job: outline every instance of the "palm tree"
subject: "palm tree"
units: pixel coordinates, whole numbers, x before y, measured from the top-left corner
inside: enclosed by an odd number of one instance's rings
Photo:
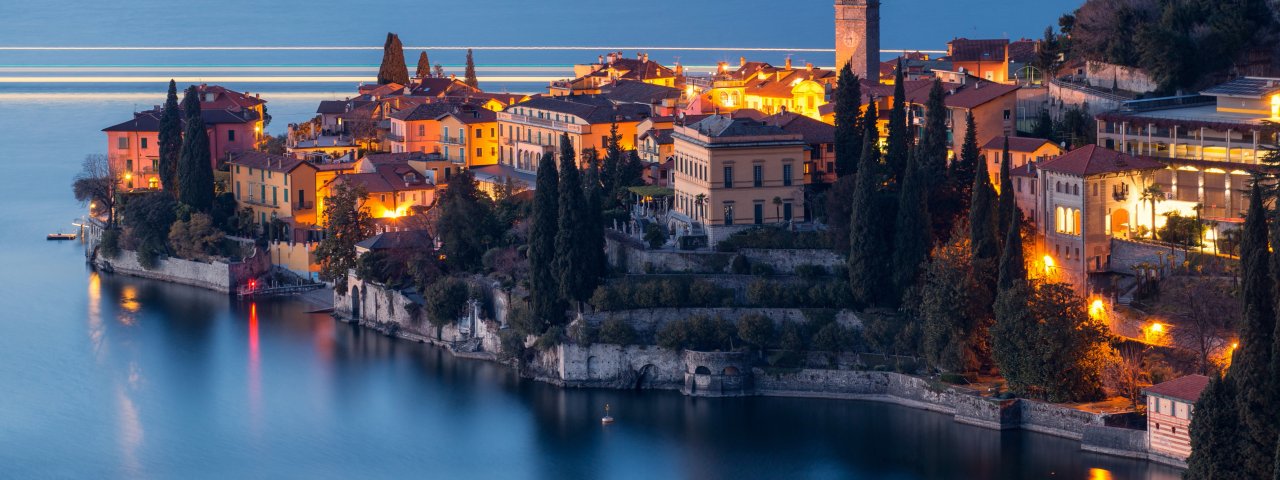
[[[1158,184],[1153,184],[1144,188],[1140,197],[1141,201],[1149,202],[1151,209],[1151,239],[1156,241],[1156,214],[1155,210],[1158,203],[1164,200],[1164,192]]]
[[[703,212],[703,207],[706,196],[705,194],[698,194],[695,198],[695,204],[697,207],[696,215],[698,220],[701,220],[704,215]]]
[[[783,203],[782,199],[778,196],[775,196],[772,200],[772,202],[775,207],[775,212],[778,219],[779,223],[783,222],[780,211],[781,207]]]

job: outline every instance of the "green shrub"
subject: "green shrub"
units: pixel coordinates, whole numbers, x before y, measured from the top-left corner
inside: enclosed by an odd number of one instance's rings
[[[800,277],[811,280],[826,276],[828,273],[827,269],[822,265],[810,264],[803,264],[795,267],[795,273]]]
[[[738,254],[733,258],[731,265],[732,274],[745,275],[751,273],[751,266],[749,260],[743,255]]]
[[[563,327],[557,325],[549,328],[541,335],[537,339],[534,345],[537,350],[546,351],[556,347],[564,342],[566,338],[566,334]]]
[[[650,223],[645,227],[644,240],[646,241],[650,248],[655,249],[662,247],[665,243],[667,239],[667,234],[664,227],[656,223]]]
[[[110,259],[118,258],[121,252],[120,241],[120,230],[117,228],[112,228],[102,231],[99,247],[99,253],[104,257]]]
[[[500,348],[498,355],[499,360],[506,361],[515,358],[520,358],[525,349],[525,335],[518,332],[513,329],[504,329],[499,332]]]
[[[628,323],[616,318],[610,317],[601,324],[598,337],[600,342],[604,343],[620,345],[624,346],[634,344],[638,336],[636,331],[633,326]]]
[[[746,314],[739,318],[737,322],[737,334],[740,339],[760,350],[768,348],[776,342],[777,332],[773,321],[764,315],[756,314]]]
[[[704,351],[728,350],[732,348],[735,335],[735,327],[729,322],[720,317],[694,316],[690,318],[672,321],[660,328],[656,335],[657,344],[661,347],[672,350],[679,350],[686,349]]]
[[[716,244],[716,250],[724,252],[734,252],[744,248],[771,249],[831,249],[831,243],[828,237],[821,232],[793,232],[782,228],[766,226],[742,231],[734,234]]]
[[[626,278],[598,287],[591,299],[591,303],[598,311],[613,311],[652,308],[673,308],[716,307],[732,305],[734,294],[732,289],[718,287],[706,280],[683,277],[665,277],[661,278]]]
[[[849,346],[847,330],[835,322],[830,322],[815,331],[810,342],[815,350],[819,351],[836,353],[847,351]]]

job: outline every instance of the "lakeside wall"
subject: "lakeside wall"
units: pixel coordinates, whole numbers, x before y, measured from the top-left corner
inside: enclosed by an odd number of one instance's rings
[[[229,263],[214,261],[209,263],[193,261],[170,257],[159,261],[155,269],[146,269],[138,261],[136,252],[123,249],[116,258],[97,257],[95,264],[98,268],[115,273],[204,288],[224,293],[233,293],[239,285],[268,271],[271,267],[270,260],[255,247],[254,253],[240,262]]]

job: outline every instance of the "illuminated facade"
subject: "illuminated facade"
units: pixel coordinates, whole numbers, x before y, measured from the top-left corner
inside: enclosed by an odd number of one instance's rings
[[[649,59],[648,53],[638,53],[635,59],[625,58],[621,52],[612,52],[606,55],[602,55],[596,63],[574,65],[574,79],[551,82],[548,93],[553,96],[600,94],[602,88],[613,84],[621,80],[632,80],[667,87],[681,87],[682,68],[677,64],[674,70]]]
[[[358,161],[348,173],[339,173],[317,188],[317,195],[320,200],[317,213],[323,219],[324,201],[339,183],[362,187],[368,195],[363,205],[374,218],[398,218],[409,214],[414,207],[429,207],[434,203],[436,194],[436,181],[434,172],[424,172],[411,167],[410,159],[428,160],[432,156],[411,152],[407,154],[383,154],[371,155]]]
[[[1196,96],[1126,102],[1121,110],[1099,114],[1097,118],[1097,145],[1134,155],[1153,158],[1169,164],[1169,168],[1156,173],[1156,182],[1168,196],[1169,201],[1203,205],[1203,216],[1210,218],[1238,218],[1246,208],[1246,192],[1251,173],[1267,153],[1266,147],[1275,143],[1277,128],[1272,122],[1280,122],[1280,78],[1243,77],[1209,89]]]
[[[1029,163],[1041,164],[1062,154],[1062,149],[1057,144],[1045,139],[1022,137],[1007,137],[1010,155],[1010,169],[1017,169]],[[1001,157],[1003,152],[1006,137],[1001,136],[992,138],[980,148],[981,156],[988,164],[988,171],[993,185],[999,190],[1000,186],[999,177]]]
[[[846,64],[851,64],[852,72],[862,79],[879,79],[880,49],[879,0],[835,0],[835,24],[836,72],[840,71]]]
[[[306,240],[305,231],[316,225],[316,167],[309,163],[293,157],[254,152],[245,152],[234,157],[228,163],[231,176],[231,190],[240,208],[250,210],[257,224],[264,226],[276,219],[289,225],[297,240]]]
[[[1147,418],[1148,446],[1153,453],[1184,461],[1191,455],[1191,444],[1190,429],[1195,404],[1210,381],[1209,377],[1201,375],[1189,375],[1155,385],[1143,390],[1147,398]]]
[[[805,157],[805,144],[802,136],[756,120],[718,115],[713,115],[695,123],[674,126],[673,209],[668,216],[678,235],[706,235],[711,245],[735,232],[755,225],[774,224],[802,220],[805,216],[802,169]]]
[[[440,154],[445,160],[453,161],[460,168],[469,168],[473,166],[492,165],[498,163],[497,113],[476,104],[425,103],[409,107],[390,115],[390,129],[387,137],[391,153],[415,152]]]
[[[497,114],[500,162],[524,173],[536,173],[538,162],[544,153],[558,154],[561,136],[566,134],[578,153],[578,161],[582,161],[582,152],[589,149],[603,153],[612,126],[616,125],[621,138],[620,142],[624,150],[631,150],[636,144],[637,124],[650,117],[650,106],[639,104],[617,104],[601,96],[583,95],[584,96],[544,97],[534,98],[509,107]]]
[[[747,62],[742,58],[738,69],[731,70],[722,62],[713,80],[712,86],[704,95],[710,105],[720,111],[732,111],[740,109],[753,109],[769,115],[785,112],[797,113],[821,121],[823,106],[828,105],[828,94],[837,80],[837,72],[813,67],[810,63],[801,68],[792,68],[789,58],[782,69],[763,62]]]

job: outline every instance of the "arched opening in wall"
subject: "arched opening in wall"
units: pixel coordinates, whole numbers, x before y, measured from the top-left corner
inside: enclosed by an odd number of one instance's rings
[[[707,375],[711,374],[711,370],[708,367],[704,366],[698,366],[695,370],[695,374],[703,375]]]
[[[359,287],[353,287],[350,295],[351,303],[351,314],[353,319],[359,320],[361,316],[360,310],[362,297]]]
[[[658,371],[655,365],[651,364],[646,364],[640,369],[635,387],[638,390],[644,388],[651,388],[658,375]]]
[[[722,374],[725,375],[739,375],[739,369],[734,366],[728,366],[723,369]]]
[[[1119,208],[1112,211],[1111,216],[1111,223],[1110,228],[1112,236],[1123,236],[1128,234],[1130,222],[1129,221],[1129,213],[1127,209]]]
[[[593,379],[597,376],[599,372],[597,372],[598,368],[597,360],[595,356],[589,356],[586,363],[586,373],[588,379]]]

